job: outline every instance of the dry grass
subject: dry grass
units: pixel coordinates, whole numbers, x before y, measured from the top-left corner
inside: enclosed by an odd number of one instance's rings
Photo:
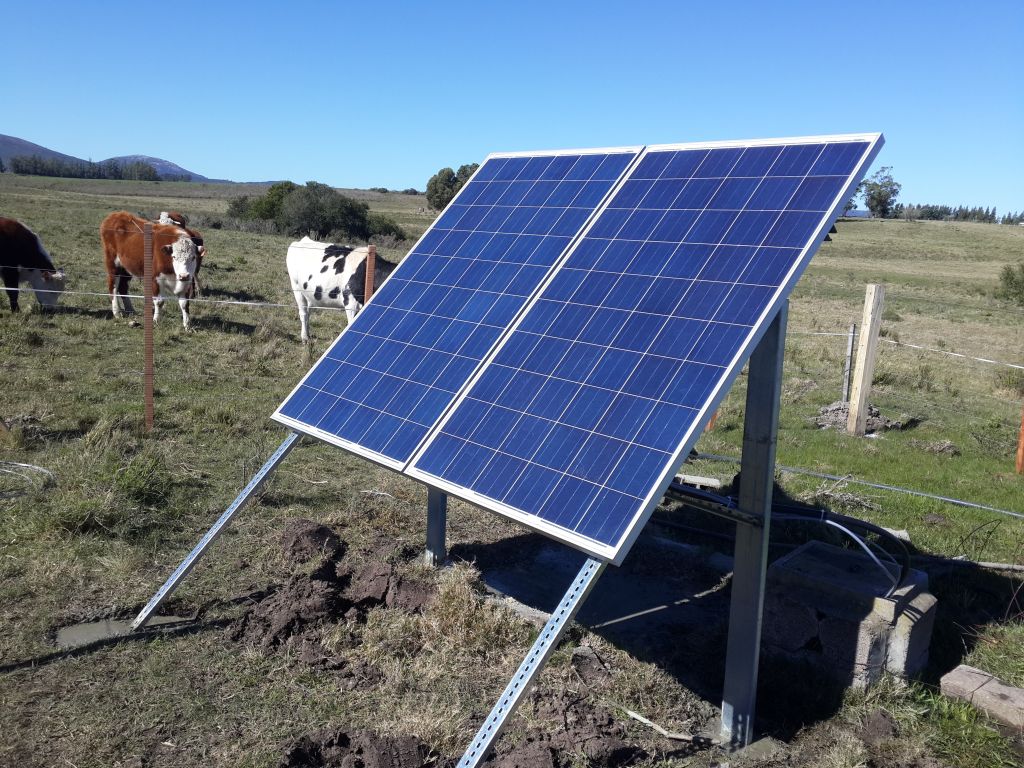
[[[447,754],[459,753],[521,659],[536,630],[483,597],[475,571],[467,564],[429,573],[410,561],[424,539],[424,488],[321,443],[305,440],[180,589],[171,608],[187,613],[204,607],[205,629],[194,634],[133,640],[68,657],[51,658],[50,632],[58,624],[138,609],[281,441],[283,432],[266,418],[335,335],[343,321],[325,312],[313,317],[314,345],[302,347],[283,263],[288,238],[207,228],[209,297],[284,303],[275,310],[200,303],[194,311],[196,333],[183,333],[173,308],[157,330],[157,429],[149,436],[141,433],[141,331],[110,319],[106,298],[68,295],[58,315],[0,313],[0,341],[9,375],[0,394],[0,416],[15,425],[0,437],[1,457],[53,470],[56,483],[0,504],[0,666],[34,658],[34,664],[0,672],[0,764],[106,766],[118,764],[266,766],[275,764],[284,741],[328,723],[416,734]],[[1019,500],[1022,486],[1006,469],[1019,410],[985,398],[1014,396],[991,375],[966,375],[963,362],[883,346],[882,366],[900,385],[877,392],[891,410],[909,390],[928,419],[916,431],[868,443],[807,428],[807,417],[838,394],[845,338],[791,336],[787,349],[787,388],[779,462],[907,485],[1007,507]],[[823,248],[792,302],[791,328],[842,331],[860,314],[864,282],[888,279],[891,330],[907,340],[1000,359],[1024,348],[1020,322],[990,310],[986,286],[999,261],[1021,247],[1023,233],[1005,227],[843,223],[836,241]],[[352,689],[338,676],[303,666],[294,651],[245,651],[224,637],[220,627],[247,608],[228,600],[286,580],[277,539],[286,519],[308,516],[335,527],[360,558],[390,546],[403,573],[437,583],[438,600],[420,615],[378,608],[362,624],[340,620],[321,628],[325,648],[378,669],[381,679]],[[0,174],[0,208],[33,226],[66,268],[72,291],[104,292],[96,226],[109,210],[178,210],[215,218],[238,189],[20,179]],[[639,660],[599,638],[576,628],[540,678],[544,690],[581,692],[586,701],[630,708],[673,730],[697,730],[709,722],[719,702],[699,699],[659,664]],[[883,689],[870,704],[854,704],[822,727],[846,729],[824,752],[804,733],[788,746],[792,765],[856,765],[864,753],[855,740],[864,707],[892,709],[911,747],[903,755],[1002,755],[981,724],[957,710],[944,710],[921,693]],[[1022,527],[1013,523],[975,533],[990,518],[884,494],[870,497],[883,508],[863,512],[876,522],[907,529],[922,549],[955,555],[964,547],[989,559],[1018,557]],[[449,510],[450,542],[494,542],[521,532],[516,526],[457,502]],[[742,426],[743,378],[700,448],[735,455]],[[367,193],[371,206],[397,215],[411,231],[430,222],[421,198]],[[586,688],[573,664],[573,649],[593,647],[611,670],[606,682]],[[652,750],[669,748],[642,725],[629,723],[631,738]],[[916,447],[949,439],[962,450],[959,457],[938,456]],[[692,471],[729,480],[736,467],[708,464]],[[789,493],[813,492],[819,482],[786,478]],[[999,646],[1011,662],[1021,654],[1013,640]],[[946,514],[947,527],[924,523],[932,511]],[[647,765],[681,765],[690,758],[651,759]],[[977,309],[947,307],[949,295]],[[941,736],[941,753],[928,745],[929,734]],[[512,735],[530,725],[517,718]]]

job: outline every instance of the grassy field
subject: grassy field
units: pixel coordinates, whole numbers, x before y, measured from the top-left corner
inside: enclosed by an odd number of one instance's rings
[[[21,219],[38,233],[69,277],[60,312],[43,316],[25,294],[19,316],[0,303],[1,417],[0,460],[43,468],[0,477],[0,765],[276,765],[286,744],[326,724],[416,736],[444,756],[459,754],[528,647],[533,627],[482,597],[479,575],[470,564],[433,573],[415,563],[424,535],[425,489],[324,444],[306,439],[177,593],[168,609],[200,619],[193,631],[140,637],[71,654],[54,652],[54,631],[75,621],[134,615],[279,443],[285,433],[267,418],[344,324],[342,313],[314,313],[310,348],[303,347],[283,260],[290,237],[217,229],[232,196],[259,190],[227,185],[61,180],[0,175],[0,215]],[[1000,268],[1024,254],[1024,228],[974,224],[843,221],[833,242],[824,245],[792,298],[777,462],[782,465],[906,488],[1024,513],[1024,479],[1013,466],[1024,388],[1021,370],[944,355],[943,351],[1024,364],[1024,311],[992,298]],[[931,664],[923,682],[905,686],[892,681],[809,716],[759,714],[791,765],[1013,765],[1022,748],[966,707],[944,700],[932,687],[940,674],[964,660],[1024,685],[1024,597],[1015,574],[936,566],[930,576],[941,606]],[[309,664],[296,644],[268,647],[238,642],[224,628],[246,615],[268,589],[283,589],[316,565],[295,565],[278,543],[288,521],[301,516],[338,530],[356,567],[383,557],[404,577],[428,584],[437,597],[420,613],[381,604],[356,618],[337,617],[304,637],[344,666],[337,669]],[[105,214],[121,208],[151,215],[173,208],[186,213],[205,236],[204,300],[193,306],[194,333],[184,332],[173,304],[156,332],[156,428],[142,432],[142,331],[138,323],[111,320],[97,230]],[[622,714],[627,707],[668,728],[698,730],[711,720],[718,700],[689,689],[671,664],[642,659],[582,628],[557,652],[538,689],[573,696],[573,711],[612,712],[621,738],[646,750],[633,765],[711,765],[720,751],[682,749]],[[785,492],[908,533],[918,554],[1024,564],[1024,520],[867,486],[780,472]],[[882,343],[871,402],[909,427],[859,440],[813,424],[819,408],[840,398],[846,339],[839,334],[858,321],[867,282],[886,283],[884,339],[939,351]],[[449,545],[494,546],[523,534],[520,528],[459,502],[449,510]],[[741,375],[698,451],[738,457],[746,378]],[[420,196],[351,191],[417,236],[433,220]],[[553,726],[540,702],[517,717],[506,743]],[[583,683],[578,664],[583,647],[599,654],[610,671],[601,684]],[[879,711],[891,716],[893,737],[879,748],[864,733]],[[730,480],[736,465],[703,459],[684,471]],[[722,662],[709,629],[707,665]],[[382,254],[396,261],[405,251],[389,243]],[[693,541],[706,549],[722,545],[697,533]],[[687,522],[716,531],[710,521],[693,518]],[[587,765],[585,754],[560,758]]]

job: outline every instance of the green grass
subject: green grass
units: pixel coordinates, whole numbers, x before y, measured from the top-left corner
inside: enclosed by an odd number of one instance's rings
[[[142,431],[142,328],[111,319],[97,228],[110,210],[180,210],[194,220],[223,218],[229,198],[246,191],[239,186],[42,179],[0,174],[0,214],[20,219],[34,229],[67,272],[69,291],[56,315],[42,315],[26,293],[17,317],[0,304],[0,341],[4,370],[0,415],[12,428],[0,436],[0,458],[50,469],[56,481],[0,504],[0,664],[51,654],[51,631],[69,622],[138,609],[277,446],[286,433],[267,418],[340,330],[343,314],[313,313],[313,345],[304,349],[283,260],[290,238],[201,226],[209,250],[203,271],[207,299],[193,306],[194,333],[185,333],[173,302],[156,330],[156,425],[151,435]],[[363,628],[360,649],[386,672],[381,686],[354,692],[283,657],[239,651],[216,631],[124,644],[0,674],[0,734],[0,763],[106,765],[143,755],[154,764],[272,765],[282,740],[332,721],[421,732],[447,747],[465,743],[526,647],[529,629],[479,606],[464,574],[446,584],[445,611],[416,618],[382,612]],[[843,332],[860,317],[865,282],[886,282],[886,338],[1019,364],[1024,346],[1024,314],[992,296],[1000,269],[1024,249],[1024,229],[988,225],[841,221],[836,239],[822,248],[791,300],[778,463],[866,479],[1022,512],[1024,479],[1012,472],[1022,389],[1009,369],[883,344],[871,399],[889,418],[915,418],[916,427],[865,440],[814,428],[818,408],[840,397],[845,337],[800,335],[797,331]],[[300,516],[324,521],[360,547],[382,540],[415,550],[423,545],[425,494],[421,486],[324,444],[306,439],[179,590],[175,605],[185,613],[207,605],[210,619],[229,618],[241,610],[222,601],[283,580],[277,539],[285,520]],[[873,505],[848,511],[883,525],[907,529],[920,552],[1022,563],[1023,524],[1013,518],[850,484],[844,489]],[[964,630],[955,623],[974,608],[970,583],[935,588],[956,613],[943,621],[943,658],[974,663],[1020,681],[1021,637],[1012,611],[989,609]],[[935,733],[938,746],[920,749],[953,765],[999,765],[1006,745],[969,712],[923,693],[901,694],[922,732]],[[657,667],[603,648],[622,671],[610,696],[655,718],[699,723],[710,708]],[[451,504],[449,541],[496,541],[522,532],[517,526],[460,503]],[[745,377],[741,375],[699,450],[739,456]],[[417,236],[433,219],[420,196],[351,191]],[[821,497],[821,480],[783,473],[779,480],[794,497]],[[571,685],[568,654],[557,654],[546,680],[553,685]],[[686,471],[729,479],[736,466],[704,461]],[[992,601],[1009,610],[1017,580],[1002,577]],[[954,457],[928,449],[946,440],[960,452]],[[222,304],[223,299],[282,305],[257,308]],[[405,250],[388,246],[382,253],[397,261]],[[344,636],[327,634],[324,642],[345,644]]]

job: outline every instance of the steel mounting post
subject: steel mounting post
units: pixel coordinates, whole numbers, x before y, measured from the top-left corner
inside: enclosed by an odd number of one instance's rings
[[[788,303],[782,306],[750,358],[748,374],[738,505],[740,510],[759,519],[758,525],[737,521],[724,685],[720,737],[723,743],[734,748],[746,746],[752,741],[755,707],[775,465],[775,459]]]
[[[434,487],[428,487],[426,546],[424,558],[427,565],[432,566],[440,565],[447,559],[446,540],[447,494]]]

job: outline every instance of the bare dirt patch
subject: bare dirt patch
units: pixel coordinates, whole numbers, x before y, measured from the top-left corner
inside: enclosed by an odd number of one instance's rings
[[[529,728],[523,738],[500,743],[495,754],[486,764],[499,768],[567,768],[581,763],[596,768],[614,768],[627,765],[646,757],[644,750],[626,742],[626,729],[610,709],[565,692],[534,691],[522,705],[521,712],[528,720],[540,724]]]
[[[227,637],[231,640],[266,649],[298,644],[302,646],[300,658],[316,665],[339,666],[338,662],[316,647],[315,632],[324,625],[342,620],[362,621],[368,611],[380,606],[418,613],[432,601],[436,592],[434,585],[414,581],[399,575],[395,565],[384,560],[395,552],[375,551],[365,563],[350,562],[347,545],[333,529],[308,520],[297,519],[288,523],[281,537],[281,552],[292,574],[285,584],[260,601],[227,628]]]
[[[295,742],[285,747],[284,754],[278,764],[278,768],[433,768],[446,764],[439,761],[428,746],[412,736],[382,736],[368,731],[358,730],[347,732],[342,729],[328,728],[299,737]]]
[[[336,557],[343,547],[340,537],[331,528],[301,517],[290,521],[285,527],[281,535],[281,551],[286,560],[298,563],[305,563],[317,556]]]
[[[849,404],[840,400],[819,408],[819,414],[814,420],[815,424],[822,429],[834,428],[845,431],[849,416]],[[867,414],[865,432],[869,434],[892,430],[898,430],[903,428],[903,422],[891,420],[882,416],[878,408],[869,404],[867,408]]]

